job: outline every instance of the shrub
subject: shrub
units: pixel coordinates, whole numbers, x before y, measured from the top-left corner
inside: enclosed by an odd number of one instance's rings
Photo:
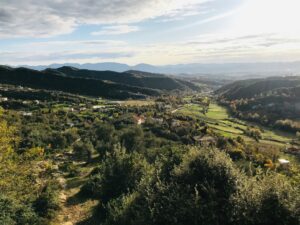
[[[121,136],[120,140],[121,140],[122,145],[130,152],[137,151],[141,151],[141,150],[143,147],[143,143],[144,135],[143,130],[139,127],[133,127],[125,130]]]
[[[300,213],[299,212],[299,191],[291,186],[284,176],[273,173],[267,174],[257,171],[256,176],[252,177],[247,177],[244,173],[237,169],[229,157],[223,152],[211,149],[199,149],[192,147],[184,156],[181,163],[172,170],[169,179],[165,177],[166,173],[160,173],[162,160],[158,165],[156,173],[149,174],[141,180],[138,185],[128,191],[109,199],[100,205],[97,212],[101,215],[102,224],[141,225],[139,224],[158,225],[205,225],[209,224],[240,225],[266,225],[273,224],[294,225],[299,224]]]
[[[109,153],[106,157],[106,160],[100,166],[97,172],[94,171],[88,182],[82,188],[82,192],[91,196],[92,197],[100,198],[103,202],[107,202],[112,198],[116,198],[122,194],[134,189],[134,188],[140,180],[144,174],[150,170],[149,166],[143,157],[137,153],[128,154],[125,150],[119,146],[116,146],[113,152]]]
[[[86,143],[82,142],[76,142],[73,146],[73,151],[77,157],[81,160],[83,160],[89,162],[91,160],[94,149],[93,145],[89,142]]]
[[[10,198],[6,197],[1,194],[0,197],[0,224],[7,225],[13,225],[17,224],[24,225],[38,225],[39,223],[39,218],[30,205],[22,204],[18,203],[17,200],[14,200]]]
[[[54,182],[49,182],[44,188],[41,193],[40,195],[34,203],[34,207],[39,216],[46,218],[52,218],[54,217],[56,212],[59,208],[59,198],[58,200],[59,189],[58,185]]]
[[[255,224],[266,225],[272,224],[279,225],[295,225],[300,223],[299,190],[292,187],[285,177],[276,173],[272,173],[265,175],[258,173],[258,175],[244,182],[237,192],[233,195],[232,200],[234,206],[233,221],[234,224],[249,225],[257,225]]]

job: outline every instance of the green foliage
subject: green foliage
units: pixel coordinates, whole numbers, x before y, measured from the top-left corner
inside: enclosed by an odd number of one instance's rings
[[[245,180],[239,189],[237,193],[233,196],[232,200],[234,203],[234,212],[233,219],[236,224],[250,225],[259,224],[266,225],[270,224],[283,225],[294,225],[299,224],[300,220],[299,201],[300,196],[297,187],[292,187],[284,176],[273,173],[265,175],[259,173],[255,177]]]
[[[95,151],[93,145],[89,142],[87,143],[83,142],[79,141],[81,142],[76,142],[73,146],[73,150],[74,154],[78,157],[78,159],[89,162],[91,160],[93,152]]]
[[[101,201],[106,202],[113,198],[117,197],[124,193],[126,193],[134,188],[140,180],[145,172],[150,170],[150,168],[146,161],[137,153],[127,154],[125,150],[119,146],[116,146],[113,152],[107,154],[105,161],[100,166],[97,170],[93,172],[88,182],[82,187],[82,192],[93,197],[97,197],[101,199]]]
[[[31,207],[27,205],[18,203],[16,200],[5,197],[1,193],[0,198],[0,224],[7,225],[36,225],[40,224],[39,221],[40,221],[37,215]]]
[[[120,140],[122,144],[129,152],[138,151],[142,151],[143,145],[143,141],[144,137],[143,130],[139,127],[130,127],[123,131],[123,133],[120,138]]]
[[[258,142],[261,138],[262,140],[262,135],[261,131],[257,128],[249,128],[248,126],[247,130],[244,131],[247,136],[248,134],[248,136],[253,138]]]
[[[35,209],[39,216],[50,219],[54,217],[56,213],[56,212],[59,208],[58,193],[59,195],[59,188],[56,182],[52,181],[47,184],[43,189],[39,197],[37,198],[33,204],[33,206]]]
[[[157,164],[157,173],[145,173],[144,177],[139,184],[129,191],[123,191],[123,194],[115,195],[100,205],[97,212],[101,219],[99,224],[111,224],[134,225],[147,224],[160,225],[183,225],[187,224],[204,225],[208,224],[249,225],[287,224],[296,225],[299,221],[299,192],[296,188],[292,188],[285,178],[275,174],[267,174],[259,173],[254,177],[248,177],[236,167],[227,155],[217,150],[190,148],[190,150],[184,155],[180,164],[174,167],[171,173],[159,173],[162,163]]]
[[[63,164],[60,167],[61,170],[67,173],[68,173],[68,177],[74,177],[79,175],[80,173],[80,169],[78,168],[79,167],[73,164],[75,163],[71,162],[67,162]]]
[[[300,122],[288,119],[284,119],[286,120],[278,120],[275,122],[275,126],[284,130],[289,130],[298,132],[299,130],[300,132]]]
[[[66,136],[64,136],[59,132],[53,132],[51,136],[49,138],[49,143],[50,143],[52,148],[57,149],[63,149],[67,147],[67,141],[65,137]]]
[[[105,142],[103,143],[114,142],[115,130],[114,126],[111,125],[106,123],[107,124],[97,124],[95,128],[96,141],[97,140]]]

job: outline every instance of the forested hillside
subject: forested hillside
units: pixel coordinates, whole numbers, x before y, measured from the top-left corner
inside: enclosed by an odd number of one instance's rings
[[[219,96],[220,102],[229,106],[233,114],[241,118],[258,122],[267,125],[294,132],[300,131],[300,77],[272,77],[274,78],[259,79],[238,81],[223,87],[216,91]]]
[[[48,69],[41,72],[24,68],[12,68],[2,66],[0,69],[0,79],[1,83],[10,84],[42,89],[54,90],[67,92],[77,94],[92,96],[104,97],[114,99],[124,99],[131,98],[136,99],[145,98],[149,96],[157,96],[163,94],[164,91],[174,91],[197,90],[200,89],[188,82],[170,78],[164,75],[148,74],[140,72],[124,73],[119,73],[108,71],[101,72],[97,71],[79,70],[75,68],[67,67],[63,67],[56,70]]]
[[[54,73],[50,71],[45,71],[41,72],[33,70],[22,68],[12,69],[14,68],[0,67],[0,77],[1,83],[11,84],[43,89],[55,90],[85,95],[94,96],[99,96],[103,97],[119,99],[134,98],[144,98],[147,96],[160,95],[159,91],[153,90],[154,89],[141,88],[118,83],[106,82],[99,80],[89,79],[78,77],[79,78],[68,77],[63,74]]]
[[[116,83],[124,84],[132,86],[155,89],[172,91],[170,90],[189,90],[187,89],[200,90],[196,86],[191,83],[183,81],[178,79],[174,79],[167,76],[161,74],[157,74],[149,73],[138,71],[129,71],[122,73],[115,72],[111,71],[104,71],[82,70],[72,67],[63,67],[56,69],[48,69],[44,71],[51,71],[55,73],[64,75],[72,77],[90,78],[105,81],[110,81]]]
[[[230,100],[258,97],[260,95],[264,96],[269,95],[275,92],[279,89],[292,89],[300,86],[300,77],[297,76],[293,77],[273,77],[262,79],[258,79],[240,80],[224,86],[217,90],[216,93]]]

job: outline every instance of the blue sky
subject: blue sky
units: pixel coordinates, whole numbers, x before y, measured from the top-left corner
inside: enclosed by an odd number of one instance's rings
[[[300,4],[300,0],[21,0],[0,0],[0,64],[19,65],[45,65],[53,63],[81,63],[114,62],[126,63],[132,65],[142,63],[158,65],[186,63],[215,63],[238,62],[298,61],[300,55],[300,15],[298,11]]]

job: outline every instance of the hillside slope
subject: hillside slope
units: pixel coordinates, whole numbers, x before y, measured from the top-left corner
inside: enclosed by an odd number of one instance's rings
[[[300,86],[300,77],[269,77],[271,78],[261,79],[257,79],[243,80],[232,83],[224,86],[217,90],[216,93],[223,96],[228,99],[232,99],[251,98],[261,94],[265,94],[270,91],[274,91],[278,89],[287,88],[294,88],[298,86]]]
[[[241,118],[257,122],[290,131],[300,131],[300,77],[285,77],[277,78],[273,78],[245,80],[232,83],[223,87],[216,91],[219,96],[219,101],[225,105],[229,106],[234,115]]]
[[[17,69],[2,66],[0,69],[0,82],[2,83],[25,86],[35,88],[53,90],[62,91],[77,94],[95,96],[99,96],[103,97],[116,99],[137,98],[143,98],[149,96],[156,96],[160,95],[160,91],[147,88],[143,88],[117,83],[102,81],[101,80],[89,79],[78,77],[70,77],[61,72],[57,71],[46,70],[41,72],[39,71],[23,68],[15,68]]]
[[[133,71],[133,70],[122,73],[110,71],[99,71],[91,70],[79,69],[72,67],[67,67],[66,66],[56,69],[48,69],[43,72],[50,72],[58,74],[62,74],[71,77],[75,77],[95,79],[105,81],[110,81],[116,83],[124,84],[132,86],[136,86],[138,87],[155,89],[167,91],[178,90],[199,90],[196,86],[191,83],[177,79],[172,78],[161,74],[157,74],[149,73],[138,71]]]

